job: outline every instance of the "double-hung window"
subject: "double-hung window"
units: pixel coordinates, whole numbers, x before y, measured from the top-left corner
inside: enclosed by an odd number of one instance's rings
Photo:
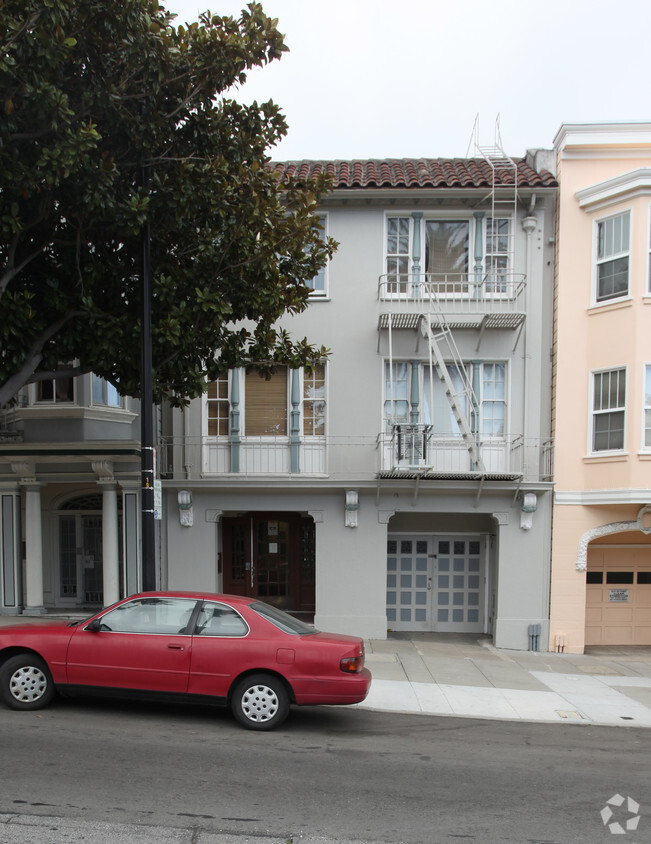
[[[592,396],[592,418],[591,448],[592,452],[616,451],[624,449],[625,414],[626,398],[626,368],[620,368],[593,373]]]
[[[304,372],[303,385],[303,432],[305,436],[325,436],[326,401],[325,364],[318,363],[309,374]]]
[[[630,212],[626,212],[598,222],[597,227],[596,288],[596,302],[604,302],[628,295],[629,289],[630,218]]]
[[[506,428],[506,367],[504,363],[482,363],[482,390],[480,411],[481,415],[481,429],[482,437],[491,438],[501,438],[505,436]]]
[[[216,380],[208,384],[207,391],[208,436],[228,436],[229,432],[230,407],[229,398],[229,378],[228,373],[222,375]]]
[[[511,249],[511,218],[487,218],[486,223],[486,257],[487,293],[502,293],[507,291],[506,283]]]
[[[409,422],[410,414],[409,387],[410,365],[405,361],[385,362],[385,389],[384,414],[386,430],[390,433],[394,424],[405,424]]]

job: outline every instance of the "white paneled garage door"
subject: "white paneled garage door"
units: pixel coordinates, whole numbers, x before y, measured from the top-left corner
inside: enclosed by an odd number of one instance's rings
[[[389,534],[387,546],[387,619],[389,629],[399,631],[484,632],[484,607],[486,590],[485,539],[479,535],[462,536],[402,534]]]
[[[586,645],[651,645],[651,547],[626,545],[612,546],[595,545],[588,548],[588,561],[586,593]]]

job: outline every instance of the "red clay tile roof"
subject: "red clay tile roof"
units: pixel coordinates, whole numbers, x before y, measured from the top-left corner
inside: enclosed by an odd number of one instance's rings
[[[492,186],[492,172],[489,162],[483,159],[422,159],[342,160],[326,161],[312,160],[272,162],[270,166],[282,177],[292,176],[300,180],[316,176],[323,172],[332,176],[334,189],[357,188],[479,188]],[[545,170],[538,172],[527,165],[524,159],[514,159],[517,165],[518,187],[556,187],[558,183],[552,174]],[[499,175],[498,184],[505,186],[513,184],[512,173],[506,170],[498,170]]]

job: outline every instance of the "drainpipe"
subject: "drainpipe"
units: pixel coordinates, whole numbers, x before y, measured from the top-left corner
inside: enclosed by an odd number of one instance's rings
[[[537,226],[537,218],[533,213],[536,200],[535,194],[533,194],[528,214],[522,221],[522,227],[526,234],[526,243],[525,264],[527,281],[525,287],[525,307],[526,321],[530,318],[528,310],[529,300],[529,293],[528,288],[531,281],[533,260],[532,247],[533,234]],[[526,447],[526,439],[529,433],[529,405],[527,388],[528,384],[528,335],[529,327],[525,324],[523,343],[523,394],[524,398],[523,425],[523,435],[525,439],[523,443],[524,464],[523,468],[526,473],[528,466],[528,451]]]
[[[291,388],[290,434],[290,473],[295,474],[300,472],[300,394],[299,369],[292,369]]]
[[[183,432],[184,454],[184,470],[186,479],[190,480],[192,472],[191,473],[192,465],[190,456],[191,452],[191,447],[189,440],[190,423],[189,418],[190,412],[189,407],[186,406],[183,410]]]

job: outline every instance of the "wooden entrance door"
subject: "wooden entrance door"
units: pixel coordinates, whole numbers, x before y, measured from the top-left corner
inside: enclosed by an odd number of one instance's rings
[[[313,615],[315,607],[315,536],[313,520],[294,513],[249,513],[244,516],[223,519],[223,588],[225,593],[236,594],[258,598],[287,611],[307,616]]]

